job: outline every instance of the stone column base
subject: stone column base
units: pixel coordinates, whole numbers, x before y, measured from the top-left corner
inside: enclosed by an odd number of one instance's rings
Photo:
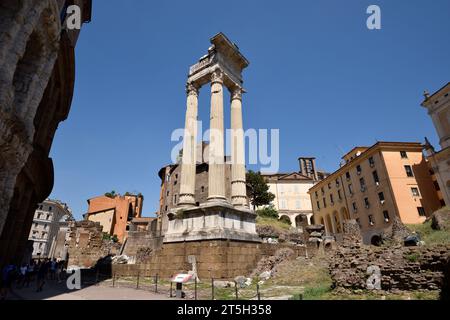
[[[198,207],[176,209],[169,214],[169,222],[168,229],[165,235],[164,243],[210,240],[231,240],[251,242],[262,242],[256,231],[256,215],[253,211],[243,208],[235,208],[230,204],[222,202],[208,202]]]

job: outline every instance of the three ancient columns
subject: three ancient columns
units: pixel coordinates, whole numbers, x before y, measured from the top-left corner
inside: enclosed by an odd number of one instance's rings
[[[208,202],[218,201],[226,202],[225,183],[224,125],[223,93],[224,85],[224,75],[222,69],[218,68],[212,72],[211,77],[210,141],[209,150],[209,187]],[[194,83],[187,83],[187,104],[181,174],[180,199],[179,206],[195,206],[196,155],[198,103],[199,86]],[[247,207],[244,138],[242,114],[242,97],[243,89],[237,85],[229,89],[231,94],[231,184],[231,202],[236,207]]]

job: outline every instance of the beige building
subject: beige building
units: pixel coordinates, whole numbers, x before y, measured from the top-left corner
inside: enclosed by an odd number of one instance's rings
[[[343,157],[344,162],[339,169],[310,189],[315,222],[325,225],[327,234],[336,236],[339,241],[341,237],[343,228],[342,224],[345,219],[356,219],[360,225],[365,243],[377,243],[381,233],[391,226],[394,215],[398,216],[404,224],[416,224],[421,223],[436,210],[441,207],[437,193],[430,174],[429,165],[422,152],[423,146],[419,143],[387,142],[379,142],[370,147],[356,147]]]
[[[423,107],[427,108],[429,114],[432,119],[440,140],[439,141],[441,147],[440,151],[436,152],[433,146],[427,141],[425,145],[425,149],[433,171],[435,174],[437,183],[439,184],[439,192],[447,206],[450,206],[450,99],[449,95],[450,91],[450,81],[442,88],[432,95],[425,93],[425,100],[422,104]]]
[[[299,172],[271,174],[263,174],[264,177],[269,187],[269,191],[276,196],[272,203],[279,214],[279,217],[286,216],[290,219],[293,227],[300,228],[314,223],[312,206],[310,196],[308,192],[318,181],[323,179],[328,174],[316,169],[316,165],[315,158],[309,157],[302,157],[298,159],[299,163]]]
[[[71,211],[66,204],[56,200],[50,200],[48,199],[38,205],[38,208],[35,213],[29,236],[29,240],[33,241],[33,247],[32,258],[43,258],[54,257],[58,235],[60,231],[61,222],[64,222],[68,219],[72,218],[72,214]]]

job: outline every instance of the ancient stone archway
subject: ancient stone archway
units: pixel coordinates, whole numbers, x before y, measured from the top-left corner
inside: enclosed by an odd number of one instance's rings
[[[380,235],[373,235],[371,239],[371,244],[375,246],[380,246],[382,243],[382,239]]]
[[[327,233],[329,234],[333,234],[334,232],[331,216],[329,215],[327,215],[326,218],[326,223]]]
[[[49,0],[34,0],[30,1],[10,1],[7,7],[0,10],[0,18],[2,25],[0,36],[2,43],[0,51],[0,164],[4,163],[0,168],[0,228],[1,235],[7,216],[17,177],[29,157],[32,150],[32,142],[35,130],[33,121],[51,74],[58,55],[61,25],[59,19],[59,10],[57,1]]]

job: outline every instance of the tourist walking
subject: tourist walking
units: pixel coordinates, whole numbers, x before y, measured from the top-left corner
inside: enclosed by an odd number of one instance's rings
[[[47,277],[50,265],[48,260],[46,258],[39,266],[39,267],[37,271],[37,288],[36,292],[42,292],[46,281],[46,277]]]

